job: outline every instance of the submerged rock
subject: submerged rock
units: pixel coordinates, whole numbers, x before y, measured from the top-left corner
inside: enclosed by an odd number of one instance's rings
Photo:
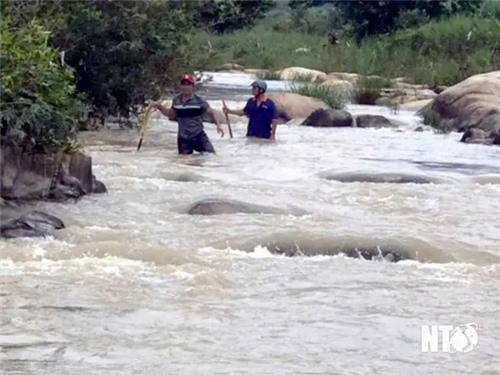
[[[340,247],[332,246],[328,248],[301,247],[295,245],[274,243],[276,244],[266,246],[271,253],[293,257],[300,256],[317,256],[321,255],[332,256],[342,254],[351,258],[358,258],[368,260],[380,261],[397,262],[404,260],[413,260],[413,258],[409,251],[399,248],[375,245],[371,246],[342,246]]]
[[[6,223],[2,222],[0,226],[0,236],[6,238],[29,237],[44,237],[53,234],[55,230],[63,229],[65,226],[62,220],[52,215],[39,211],[33,211],[23,215],[16,219],[7,220]]]
[[[305,211],[298,209],[289,210],[271,207],[267,207],[249,203],[239,201],[213,198],[207,198],[196,202],[189,206],[186,212],[191,215],[208,215],[231,214],[241,213],[252,214],[290,214],[303,215],[307,213]]]
[[[390,121],[390,120],[383,116],[379,115],[366,115],[361,115],[355,116],[354,121],[355,126],[362,128],[377,128],[392,127],[397,126]]]
[[[356,182],[381,183],[400,183],[398,184],[411,183],[422,184],[437,183],[437,180],[433,178],[424,176],[401,173],[375,173],[363,172],[341,173],[325,172],[320,176],[328,180],[334,180],[347,183]]]
[[[205,181],[208,179],[207,178],[199,174],[192,172],[183,172],[179,173],[168,173],[162,176],[164,178],[167,180],[182,182],[200,182]]]
[[[309,116],[303,121],[301,125],[317,127],[348,127],[353,126],[353,119],[350,113],[344,110],[324,109],[317,109]]]
[[[307,229],[290,232],[282,232],[264,235],[260,237],[226,239],[217,243],[211,243],[211,247],[224,249],[228,247],[242,251],[251,252],[258,248],[264,248],[273,254],[295,257],[300,256],[310,257],[315,256],[335,256],[340,254],[350,257],[376,261],[397,262],[404,260],[416,260],[426,262],[450,262],[455,260],[448,251],[435,247],[423,240],[412,238],[395,238],[389,239],[358,236],[344,236],[335,234],[336,228],[332,227],[331,234],[309,231]]]

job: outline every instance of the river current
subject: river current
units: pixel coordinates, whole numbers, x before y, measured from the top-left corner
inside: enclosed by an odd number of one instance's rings
[[[204,126],[218,154],[178,156],[176,146],[177,124],[155,113],[140,151],[135,150],[139,137],[137,130],[110,128],[81,134],[81,141],[92,158],[94,174],[108,187],[108,194],[87,196],[76,203],[36,203],[37,208],[60,217],[68,227],[49,238],[0,240],[1,290],[1,367],[4,374],[494,374],[499,371],[500,297],[500,148],[459,143],[460,133],[436,134],[426,127],[422,133],[413,131],[421,122],[414,112],[392,112],[387,108],[349,105],[347,109],[354,114],[381,114],[402,124],[396,129],[316,128],[299,126],[300,118],[278,128],[276,144],[246,140],[246,118],[232,121],[234,139],[218,137],[213,123]],[[422,353],[422,325],[459,325],[476,323],[479,345],[470,353]],[[231,108],[242,107],[250,92],[251,75],[209,72],[214,79],[201,90],[213,108],[221,108],[223,98]],[[198,200],[207,198],[226,199],[270,208],[270,213],[259,214],[187,215],[187,209]],[[436,184],[340,182],[323,178],[327,173],[405,173],[435,179]],[[394,263],[380,257],[372,260],[349,258],[338,249],[391,244],[410,253],[412,259]],[[274,253],[267,245],[272,242],[293,244],[306,255],[290,257]],[[287,89],[286,82],[270,82],[270,92]],[[315,256],[307,256],[308,249],[315,249]]]

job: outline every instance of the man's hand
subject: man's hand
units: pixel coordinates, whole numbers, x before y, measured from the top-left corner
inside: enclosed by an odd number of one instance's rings
[[[224,114],[227,115],[230,113],[230,109],[229,108],[225,106],[225,103],[222,109]]]
[[[217,128],[218,135],[219,134],[220,134],[222,138],[224,135],[224,131],[220,124],[216,124]]]

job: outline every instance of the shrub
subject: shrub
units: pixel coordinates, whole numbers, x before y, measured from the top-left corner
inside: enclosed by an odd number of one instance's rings
[[[297,83],[295,82],[291,84],[290,89],[291,92],[306,96],[313,97],[321,100],[332,108],[335,109],[340,109],[344,108],[347,103],[349,98],[346,93],[342,90],[319,85],[315,83]]]
[[[26,138],[36,149],[47,151],[58,150],[63,148],[75,139],[77,131],[78,119],[83,108],[79,99],[74,97],[75,87],[73,83],[73,69],[67,66],[61,66],[57,51],[46,44],[50,33],[43,28],[36,19],[20,27],[12,27],[7,19],[1,19],[0,24],[0,64],[2,68],[0,101],[2,135],[5,136],[20,130],[24,132]]]
[[[361,76],[356,83],[353,96],[353,102],[359,104],[374,105],[381,96],[381,90],[386,87],[390,87],[390,82],[386,79],[379,77],[367,77]]]

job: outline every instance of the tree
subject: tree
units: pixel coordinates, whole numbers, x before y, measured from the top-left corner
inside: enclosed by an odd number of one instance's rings
[[[24,140],[28,141],[35,149],[46,151],[60,149],[75,139],[77,130],[77,123],[83,107],[79,99],[74,96],[75,88],[73,81],[73,69],[60,64],[58,54],[56,50],[48,46],[49,31],[43,28],[37,20],[33,20],[26,24],[19,27],[13,27],[8,18],[3,18],[0,22],[0,64],[2,68],[2,73],[0,79],[0,105],[2,132],[3,137],[19,131],[24,133]]]
[[[86,1],[91,5],[68,17],[66,27],[54,33],[53,44],[65,52],[66,63],[76,68],[78,90],[87,94],[91,102],[102,115],[119,115],[127,117],[134,107],[143,104],[148,98],[157,98],[176,82],[181,71],[191,67],[190,34],[192,22],[192,14],[189,3],[162,1],[145,2],[141,1]]]
[[[274,0],[200,0],[196,3],[197,13],[195,20],[197,28],[205,28],[209,31],[213,31],[217,33],[221,33],[229,31],[233,31],[237,29],[254,25],[257,19],[263,17],[266,12],[275,6]]]
[[[392,31],[398,24],[398,20],[401,14],[408,11],[417,10],[423,15],[422,19],[449,16],[458,13],[473,12],[482,5],[482,0],[475,1],[471,0],[426,0],[406,1],[388,0],[384,1],[354,0],[352,1],[333,1],[333,4],[340,9],[344,19],[350,24],[354,34],[359,39],[371,35],[386,33]]]
[[[4,11],[12,16],[16,23],[23,24],[35,17],[41,20],[53,30],[49,39],[51,45],[61,51],[64,63],[76,70],[76,86],[78,91],[86,94],[86,100],[92,107],[94,114],[101,118],[111,115],[128,117],[132,113],[148,99],[157,98],[173,86],[182,71],[192,69],[203,57],[204,51],[193,51],[190,47],[196,8],[192,2],[181,2],[165,0],[153,0],[145,2],[138,0],[121,1],[115,0],[104,1],[96,0],[88,0],[84,2],[75,2],[60,0],[40,0],[36,2],[14,0],[4,7]]]

